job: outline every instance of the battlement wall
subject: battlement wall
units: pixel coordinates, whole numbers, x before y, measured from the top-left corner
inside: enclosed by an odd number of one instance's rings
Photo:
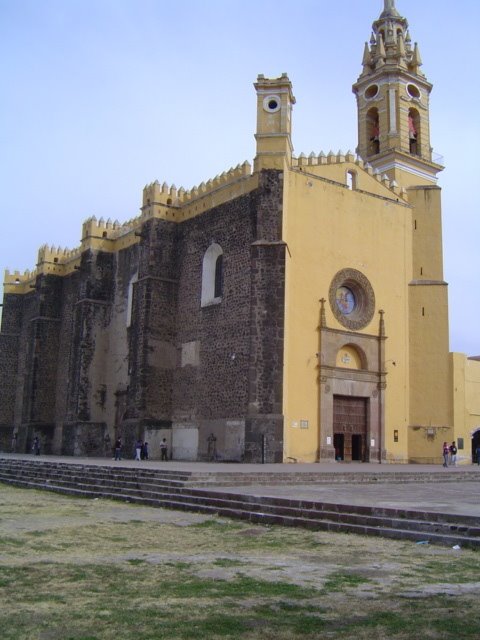
[[[211,179],[187,190],[182,187],[178,188],[174,185],[169,186],[165,181],[161,186],[158,180],[145,186],[143,193],[142,218],[158,217],[178,222],[192,217],[202,212],[249,192],[258,186],[258,177],[252,175],[251,164],[246,161]]]
[[[392,198],[396,199],[401,198],[404,202],[408,202],[408,194],[406,189],[398,185],[394,180],[390,180],[388,176],[373,168],[369,163],[365,163],[359,156],[356,156],[350,151],[345,152],[339,151],[335,153],[331,150],[327,155],[322,151],[318,155],[313,152],[307,157],[303,152],[297,157],[292,157],[292,168],[308,171],[320,176],[335,179],[346,185],[346,174],[350,169],[358,178],[361,170],[373,178],[390,192]],[[368,183],[362,184],[362,180],[357,180],[357,185],[352,185],[352,188],[368,190]]]

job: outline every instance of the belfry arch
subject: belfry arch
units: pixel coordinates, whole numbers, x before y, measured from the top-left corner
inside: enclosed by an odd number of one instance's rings
[[[408,112],[408,130],[409,148],[409,152],[414,155],[420,155],[421,147],[421,122],[420,115],[417,109],[410,108]]]
[[[374,107],[369,110],[366,115],[366,128],[369,152],[372,155],[377,155],[380,151],[380,131],[379,116],[378,109]]]

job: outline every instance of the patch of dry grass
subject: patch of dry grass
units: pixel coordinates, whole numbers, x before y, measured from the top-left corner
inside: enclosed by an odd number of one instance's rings
[[[227,638],[247,640],[289,640],[293,638],[378,639],[477,639],[480,635],[480,622],[475,610],[480,592],[478,553],[381,539],[276,527],[264,527],[203,515],[171,511],[102,500],[79,499],[0,485],[0,627],[3,640],[87,640]]]

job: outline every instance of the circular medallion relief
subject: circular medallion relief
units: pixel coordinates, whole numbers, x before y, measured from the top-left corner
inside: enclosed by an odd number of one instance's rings
[[[364,274],[354,269],[348,268],[340,271],[336,274],[331,283],[329,291],[329,301],[335,318],[345,327],[352,330],[362,329],[369,324],[373,317],[375,309],[375,298],[372,286]]]

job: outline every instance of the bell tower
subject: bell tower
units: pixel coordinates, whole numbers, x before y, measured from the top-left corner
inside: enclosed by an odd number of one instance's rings
[[[373,24],[370,42],[365,44],[362,63],[363,70],[353,88],[357,99],[358,121],[358,152],[362,159],[403,186],[426,184],[435,184],[437,173],[444,168],[432,160],[432,149],[430,143],[429,99],[432,88],[421,69],[422,63],[418,45],[411,42],[407,20],[399,14],[395,6],[395,0],[384,0],[384,9],[379,17]]]
[[[257,142],[256,149],[256,156],[254,160],[254,171],[256,172],[262,169],[275,169],[284,170],[285,164],[290,167],[293,149],[291,138],[291,119],[292,105],[296,103],[292,91],[292,85],[286,73],[283,73],[281,77],[273,79],[266,78],[262,75],[258,76],[257,81],[254,85],[257,93],[257,130],[255,136]]]

